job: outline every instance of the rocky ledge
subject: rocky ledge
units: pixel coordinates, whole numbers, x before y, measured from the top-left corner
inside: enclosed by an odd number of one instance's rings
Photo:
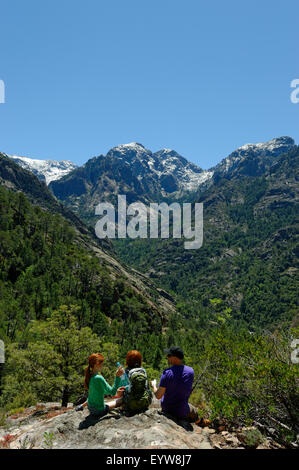
[[[215,449],[244,448],[248,447],[246,443],[246,434],[250,429],[241,429],[231,432],[226,430],[214,429],[184,422],[175,422],[162,414],[156,404],[144,413],[130,417],[123,415],[120,411],[114,410],[101,419],[92,419],[87,409],[76,413],[72,406],[62,409],[58,403],[43,403],[26,409],[18,414],[7,417],[4,425],[0,427],[0,448],[21,449],[96,449]],[[270,438],[265,438],[255,441],[253,446],[257,448],[274,448],[281,447]]]

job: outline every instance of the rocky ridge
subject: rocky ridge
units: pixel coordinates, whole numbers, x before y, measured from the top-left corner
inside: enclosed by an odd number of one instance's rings
[[[283,137],[275,138],[265,143],[247,144],[237,149],[210,170],[214,172],[214,177],[229,177],[241,175],[260,176],[274,164],[278,156],[288,152],[296,147],[293,138],[285,136],[287,137]]]

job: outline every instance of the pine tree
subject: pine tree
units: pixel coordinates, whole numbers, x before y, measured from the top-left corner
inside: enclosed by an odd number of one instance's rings
[[[99,351],[100,344],[97,336],[87,327],[79,329],[75,315],[78,311],[78,306],[60,306],[58,310],[54,311],[49,319],[45,321],[33,321],[29,330],[31,340],[26,349],[20,349],[17,344],[8,345],[8,353],[7,376],[4,384],[3,399],[7,402],[11,401],[24,391],[32,397],[50,401],[60,399],[63,407],[67,405],[71,394],[82,386],[84,367],[90,354]]]

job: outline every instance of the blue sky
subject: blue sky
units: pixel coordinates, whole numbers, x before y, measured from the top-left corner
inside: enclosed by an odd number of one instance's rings
[[[166,0],[101,0],[69,1],[12,0],[1,3],[0,79],[5,82],[6,102],[0,105],[0,152],[55,160],[70,159],[79,165],[119,144],[137,141],[153,151],[163,148],[172,148],[203,168],[212,167],[236,148],[247,143],[265,141],[278,136],[291,135],[299,145],[299,104],[293,104],[290,99],[290,82],[299,76],[299,4],[297,0],[279,2],[264,0],[234,1]]]

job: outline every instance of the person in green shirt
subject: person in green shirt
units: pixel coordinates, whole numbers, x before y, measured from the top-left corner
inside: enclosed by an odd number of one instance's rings
[[[84,385],[88,392],[88,399],[86,403],[84,403],[88,408],[91,414],[98,417],[103,416],[108,413],[112,409],[118,407],[122,404],[121,392],[118,388],[121,382],[120,377],[125,373],[121,365],[117,370],[113,386],[111,387],[100,373],[103,367],[104,357],[98,353],[96,354],[92,354],[89,358],[89,363],[85,373],[85,380]],[[116,399],[107,403],[104,402],[104,395],[115,395],[117,391]]]

